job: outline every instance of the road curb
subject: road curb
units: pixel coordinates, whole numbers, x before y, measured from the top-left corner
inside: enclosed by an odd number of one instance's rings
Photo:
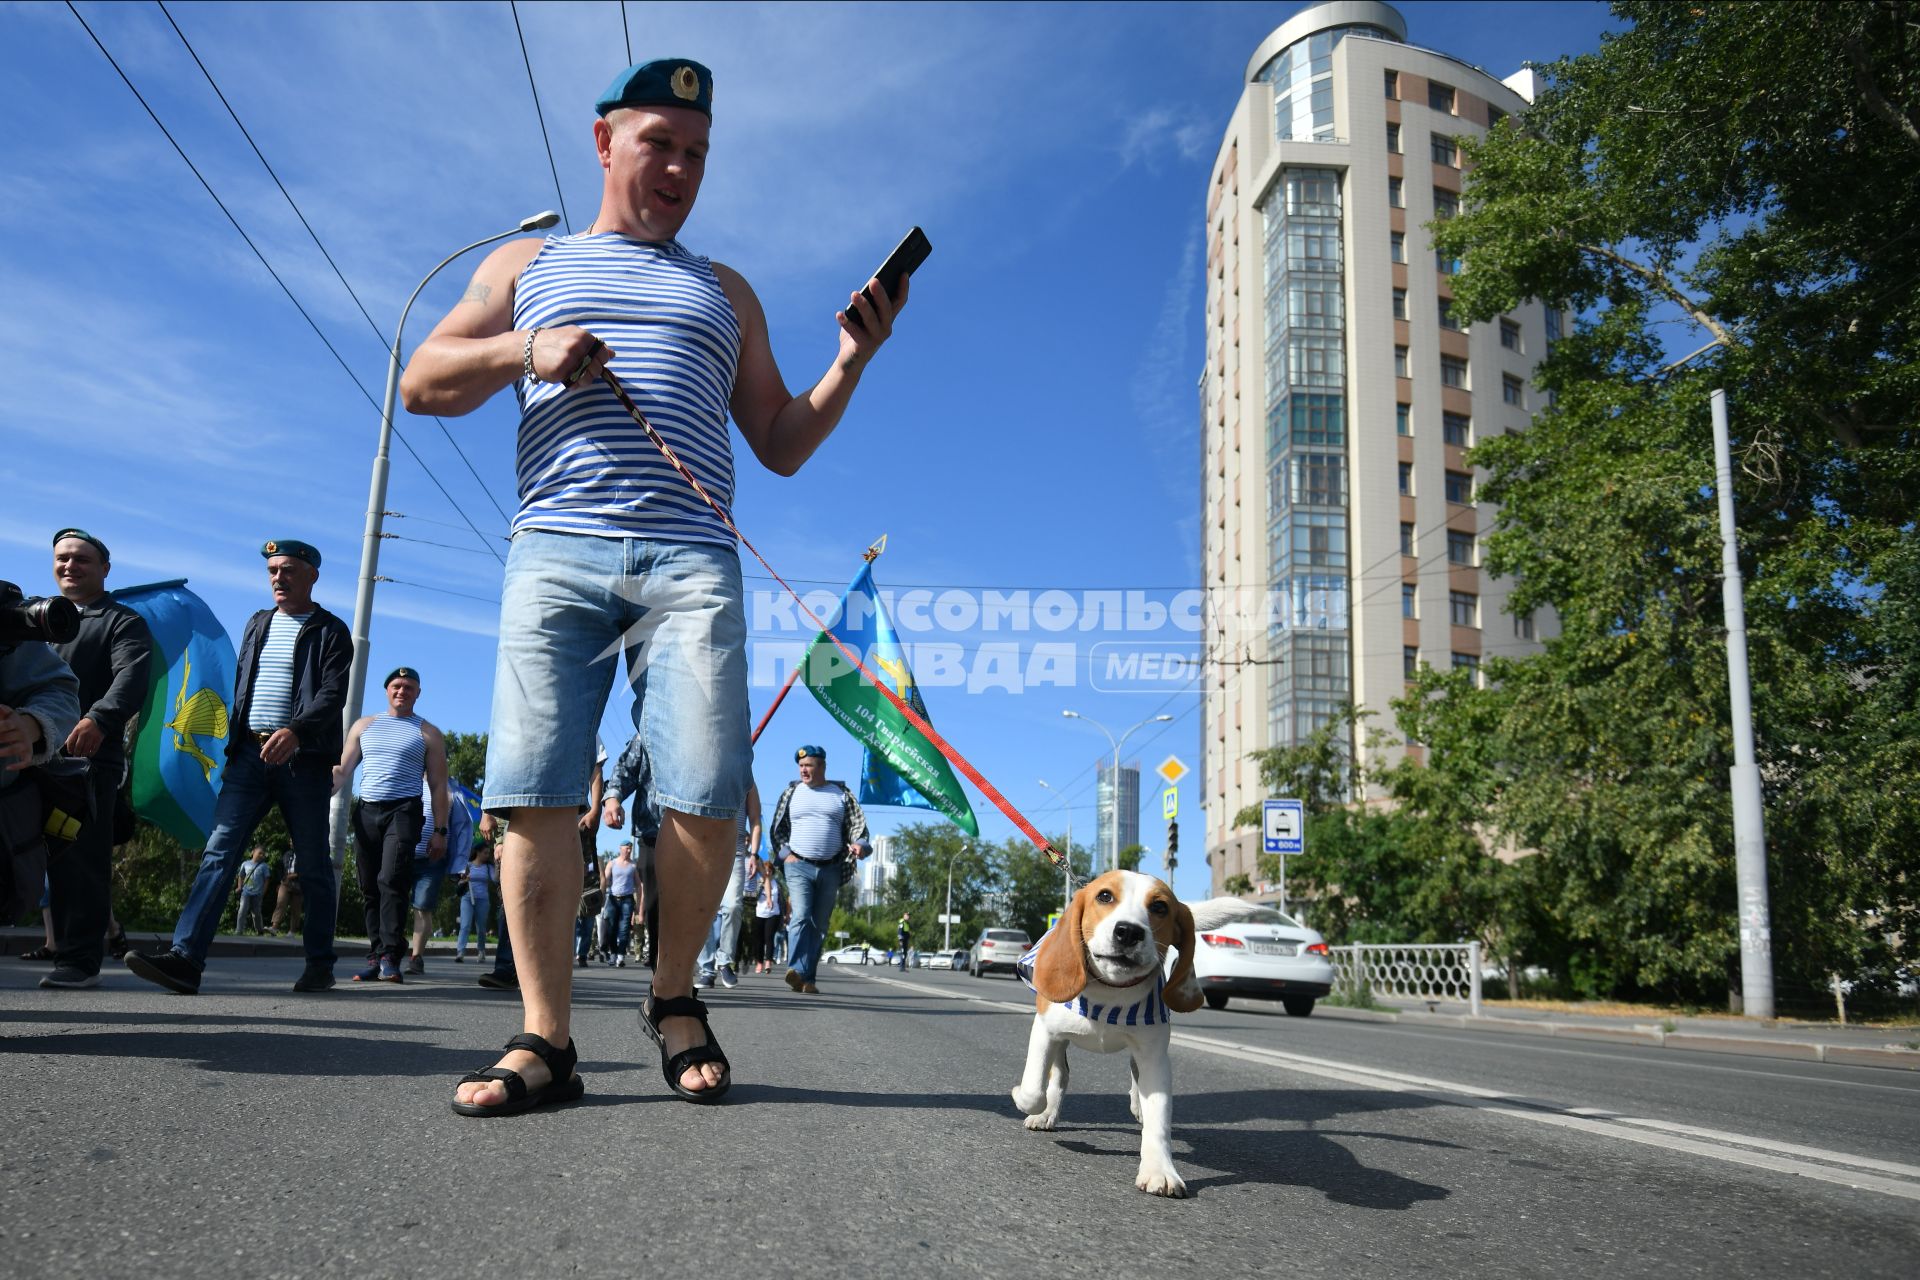
[[[1412,1010],[1387,1011],[1347,1008],[1320,1004],[1314,1014],[1341,1020],[1449,1028],[1513,1035],[1626,1044],[1698,1052],[1920,1072],[1920,1051],[1892,1046],[1841,1045],[1822,1042],[1782,1041],[1740,1036],[1666,1030],[1660,1026],[1640,1025],[1615,1026],[1424,1012]]]

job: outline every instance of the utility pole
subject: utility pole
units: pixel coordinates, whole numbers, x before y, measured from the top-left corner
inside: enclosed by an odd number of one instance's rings
[[[1728,418],[1724,390],[1716,389],[1710,393],[1715,469],[1723,565],[1723,602],[1727,634],[1730,704],[1735,761],[1730,771],[1736,866],[1743,1014],[1754,1019],[1773,1019],[1775,1010],[1768,887],[1761,784],[1754,741],[1742,581],[1738,559]]]

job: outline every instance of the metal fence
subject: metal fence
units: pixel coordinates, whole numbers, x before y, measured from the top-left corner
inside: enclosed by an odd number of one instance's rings
[[[1364,989],[1379,999],[1435,1003],[1441,1001],[1466,1002],[1473,1017],[1481,1015],[1481,945],[1478,941],[1453,944],[1413,944],[1397,945],[1357,944],[1330,948],[1330,957],[1336,969],[1335,990],[1352,997]]]

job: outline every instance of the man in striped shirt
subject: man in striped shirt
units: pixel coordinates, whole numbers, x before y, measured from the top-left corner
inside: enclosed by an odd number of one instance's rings
[[[593,135],[603,180],[602,205],[584,234],[509,242],[482,263],[463,298],[415,353],[400,386],[409,411],[443,415],[468,414],[511,385],[522,409],[516,461],[520,499],[504,587],[487,775],[487,805],[513,812],[502,884],[518,955],[527,1032],[549,1043],[554,1061],[568,1062],[572,968],[566,949],[575,819],[617,653],[627,653],[636,727],[647,741],[663,824],[657,851],[662,933],[651,997],[670,1086],[689,1099],[726,1089],[729,1075],[691,995],[696,960],[732,868],[736,826],[750,774],[743,593],[732,531],[656,449],[597,374],[608,366],[722,510],[733,501],[733,460],[728,415],[763,466],[790,476],[827,440],[905,300],[871,284],[834,315],[839,349],[818,382],[797,395],[789,390],[773,357],[766,318],[752,289],[736,271],[688,251],[677,238],[696,203],[711,146],[713,76],[691,59],[667,59],[628,67],[597,103]],[[530,1094],[516,1106],[501,1079],[462,1082],[455,1103],[483,1115],[578,1095],[534,1050],[518,1049],[499,1062]]]
[[[288,829],[303,893],[306,966],[293,990],[319,992],[334,986],[336,887],[328,839],[328,811],[332,770],[340,759],[343,712],[353,642],[347,624],[312,599],[322,556],[304,541],[278,538],[262,546],[275,607],[251,616],[240,643],[226,760],[208,844],[169,950],[156,953],[128,952],[124,963],[137,975],[180,994],[195,994],[241,858],[269,805],[278,805]]]
[[[389,711],[357,720],[349,731],[340,763],[333,772],[333,792],[350,783],[356,768],[364,762],[365,769],[352,813],[355,853],[369,942],[368,966],[353,976],[355,982],[404,982],[401,958],[407,950],[406,924],[414,880],[413,852],[423,833],[422,781],[431,789],[431,811],[437,818],[427,843],[427,859],[438,862],[446,857],[448,827],[448,792],[444,734],[413,711],[421,690],[419,672],[405,666],[394,669],[384,683]]]

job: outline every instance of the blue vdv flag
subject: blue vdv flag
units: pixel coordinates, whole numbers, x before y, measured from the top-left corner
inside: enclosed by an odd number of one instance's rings
[[[186,587],[185,579],[115,591],[112,598],[143,616],[153,638],[150,682],[130,756],[134,812],[163,829],[189,849],[204,849],[213,824],[215,803],[224,771],[236,667],[235,650],[226,632],[204,601]]]

